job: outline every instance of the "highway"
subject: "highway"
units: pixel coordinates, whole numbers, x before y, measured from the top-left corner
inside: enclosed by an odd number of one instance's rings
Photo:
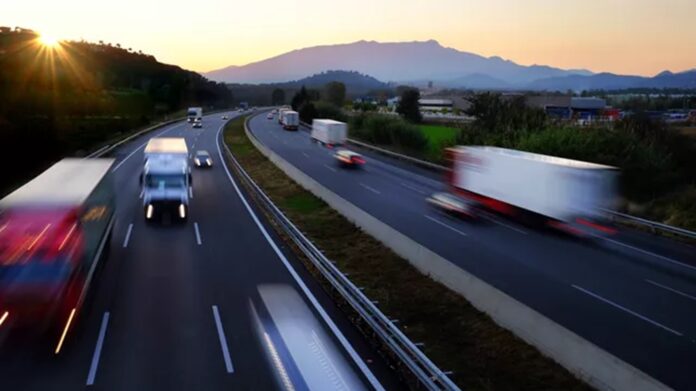
[[[370,154],[366,155],[366,164],[362,169],[346,170],[337,166],[332,150],[311,142],[307,131],[289,132],[265,115],[256,115],[249,123],[250,130],[257,139],[287,161],[335,193],[419,243],[609,352],[675,389],[693,389],[693,369],[696,358],[696,254],[693,247],[644,233],[625,231],[607,240],[580,240],[555,232],[527,226],[493,215],[486,216],[478,222],[458,220],[441,214],[427,205],[424,198],[447,188],[437,176],[406,164]]]
[[[68,334],[66,345],[58,355],[53,354],[54,342],[11,336],[0,329],[0,388],[7,390],[71,390],[85,388],[112,390],[209,390],[228,389],[261,390],[287,388],[290,382],[295,389],[402,389],[396,376],[273,231],[223,164],[219,142],[223,121],[220,114],[205,116],[203,129],[192,129],[187,123],[179,122],[148,133],[123,145],[112,154],[116,159],[111,172],[117,193],[117,217],[108,254],[95,278],[91,293]],[[213,168],[194,170],[189,221],[184,224],[145,224],[139,182],[145,142],[153,136],[184,137],[190,151],[208,150],[213,158]]]

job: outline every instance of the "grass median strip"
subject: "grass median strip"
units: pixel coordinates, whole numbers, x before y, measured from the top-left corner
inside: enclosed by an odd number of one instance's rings
[[[298,185],[255,149],[244,132],[242,117],[227,124],[224,135],[224,140],[240,163],[253,179],[298,227],[358,286],[363,287],[366,295],[377,302],[381,310],[390,318],[399,320],[399,326],[413,341],[424,343],[423,350],[442,370],[452,371],[451,379],[464,389],[487,390],[581,390],[590,388],[563,368],[506,330],[495,324],[490,317],[476,309],[462,297],[422,274],[379,242],[349,222],[325,203]]]

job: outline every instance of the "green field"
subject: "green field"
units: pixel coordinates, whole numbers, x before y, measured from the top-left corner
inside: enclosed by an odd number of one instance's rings
[[[436,160],[441,157],[443,148],[454,144],[458,131],[458,129],[440,125],[418,125],[424,135],[428,138],[429,144],[427,153],[429,157]]]

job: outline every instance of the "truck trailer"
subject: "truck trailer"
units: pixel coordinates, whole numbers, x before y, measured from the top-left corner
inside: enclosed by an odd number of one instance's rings
[[[55,352],[59,352],[63,339],[86,297],[99,262],[107,255],[114,221],[115,202],[111,179],[108,174],[113,164],[114,159],[63,159],[26,184],[0,200],[0,320],[0,327],[14,327],[42,332],[52,330],[63,336],[58,342]]]
[[[615,167],[520,151],[494,147],[472,146],[461,146],[448,150],[453,163],[450,175],[450,184],[455,193],[476,204],[503,214],[541,217],[549,225],[581,236],[598,234],[602,235],[615,232],[607,223],[606,211],[613,208],[618,195],[616,183],[618,171]]]
[[[281,122],[284,130],[298,130],[299,126],[299,116],[298,112],[290,110],[282,111],[281,118]]]
[[[347,124],[345,123],[329,119],[315,119],[312,123],[311,139],[316,142],[319,142],[328,146],[332,146],[343,145],[347,138]]]
[[[145,148],[145,161],[143,171],[141,175],[141,183],[143,195],[143,209],[146,221],[150,222],[167,217],[183,222],[188,219],[189,205],[189,189],[192,181],[191,170],[188,159],[188,149],[184,138],[151,138]]]
[[[193,123],[197,121],[202,121],[203,116],[202,113],[202,108],[200,107],[189,107],[187,111],[187,119],[188,123]]]

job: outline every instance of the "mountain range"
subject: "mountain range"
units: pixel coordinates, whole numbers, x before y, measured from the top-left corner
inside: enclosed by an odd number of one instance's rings
[[[205,73],[206,77],[218,81],[237,83],[274,83],[291,81],[329,70],[347,70],[363,73],[382,81],[409,84],[434,82],[437,86],[478,89],[495,89],[572,90],[647,87],[660,88],[664,87],[693,88],[696,84],[696,71],[678,73],[664,72],[654,77],[628,76],[605,73],[595,74],[585,69],[562,69],[544,65],[521,65],[497,56],[487,57],[446,47],[434,40],[424,41],[383,43],[372,41],[361,41],[345,44],[317,46],[295,50],[260,61],[241,66],[230,66]]]

